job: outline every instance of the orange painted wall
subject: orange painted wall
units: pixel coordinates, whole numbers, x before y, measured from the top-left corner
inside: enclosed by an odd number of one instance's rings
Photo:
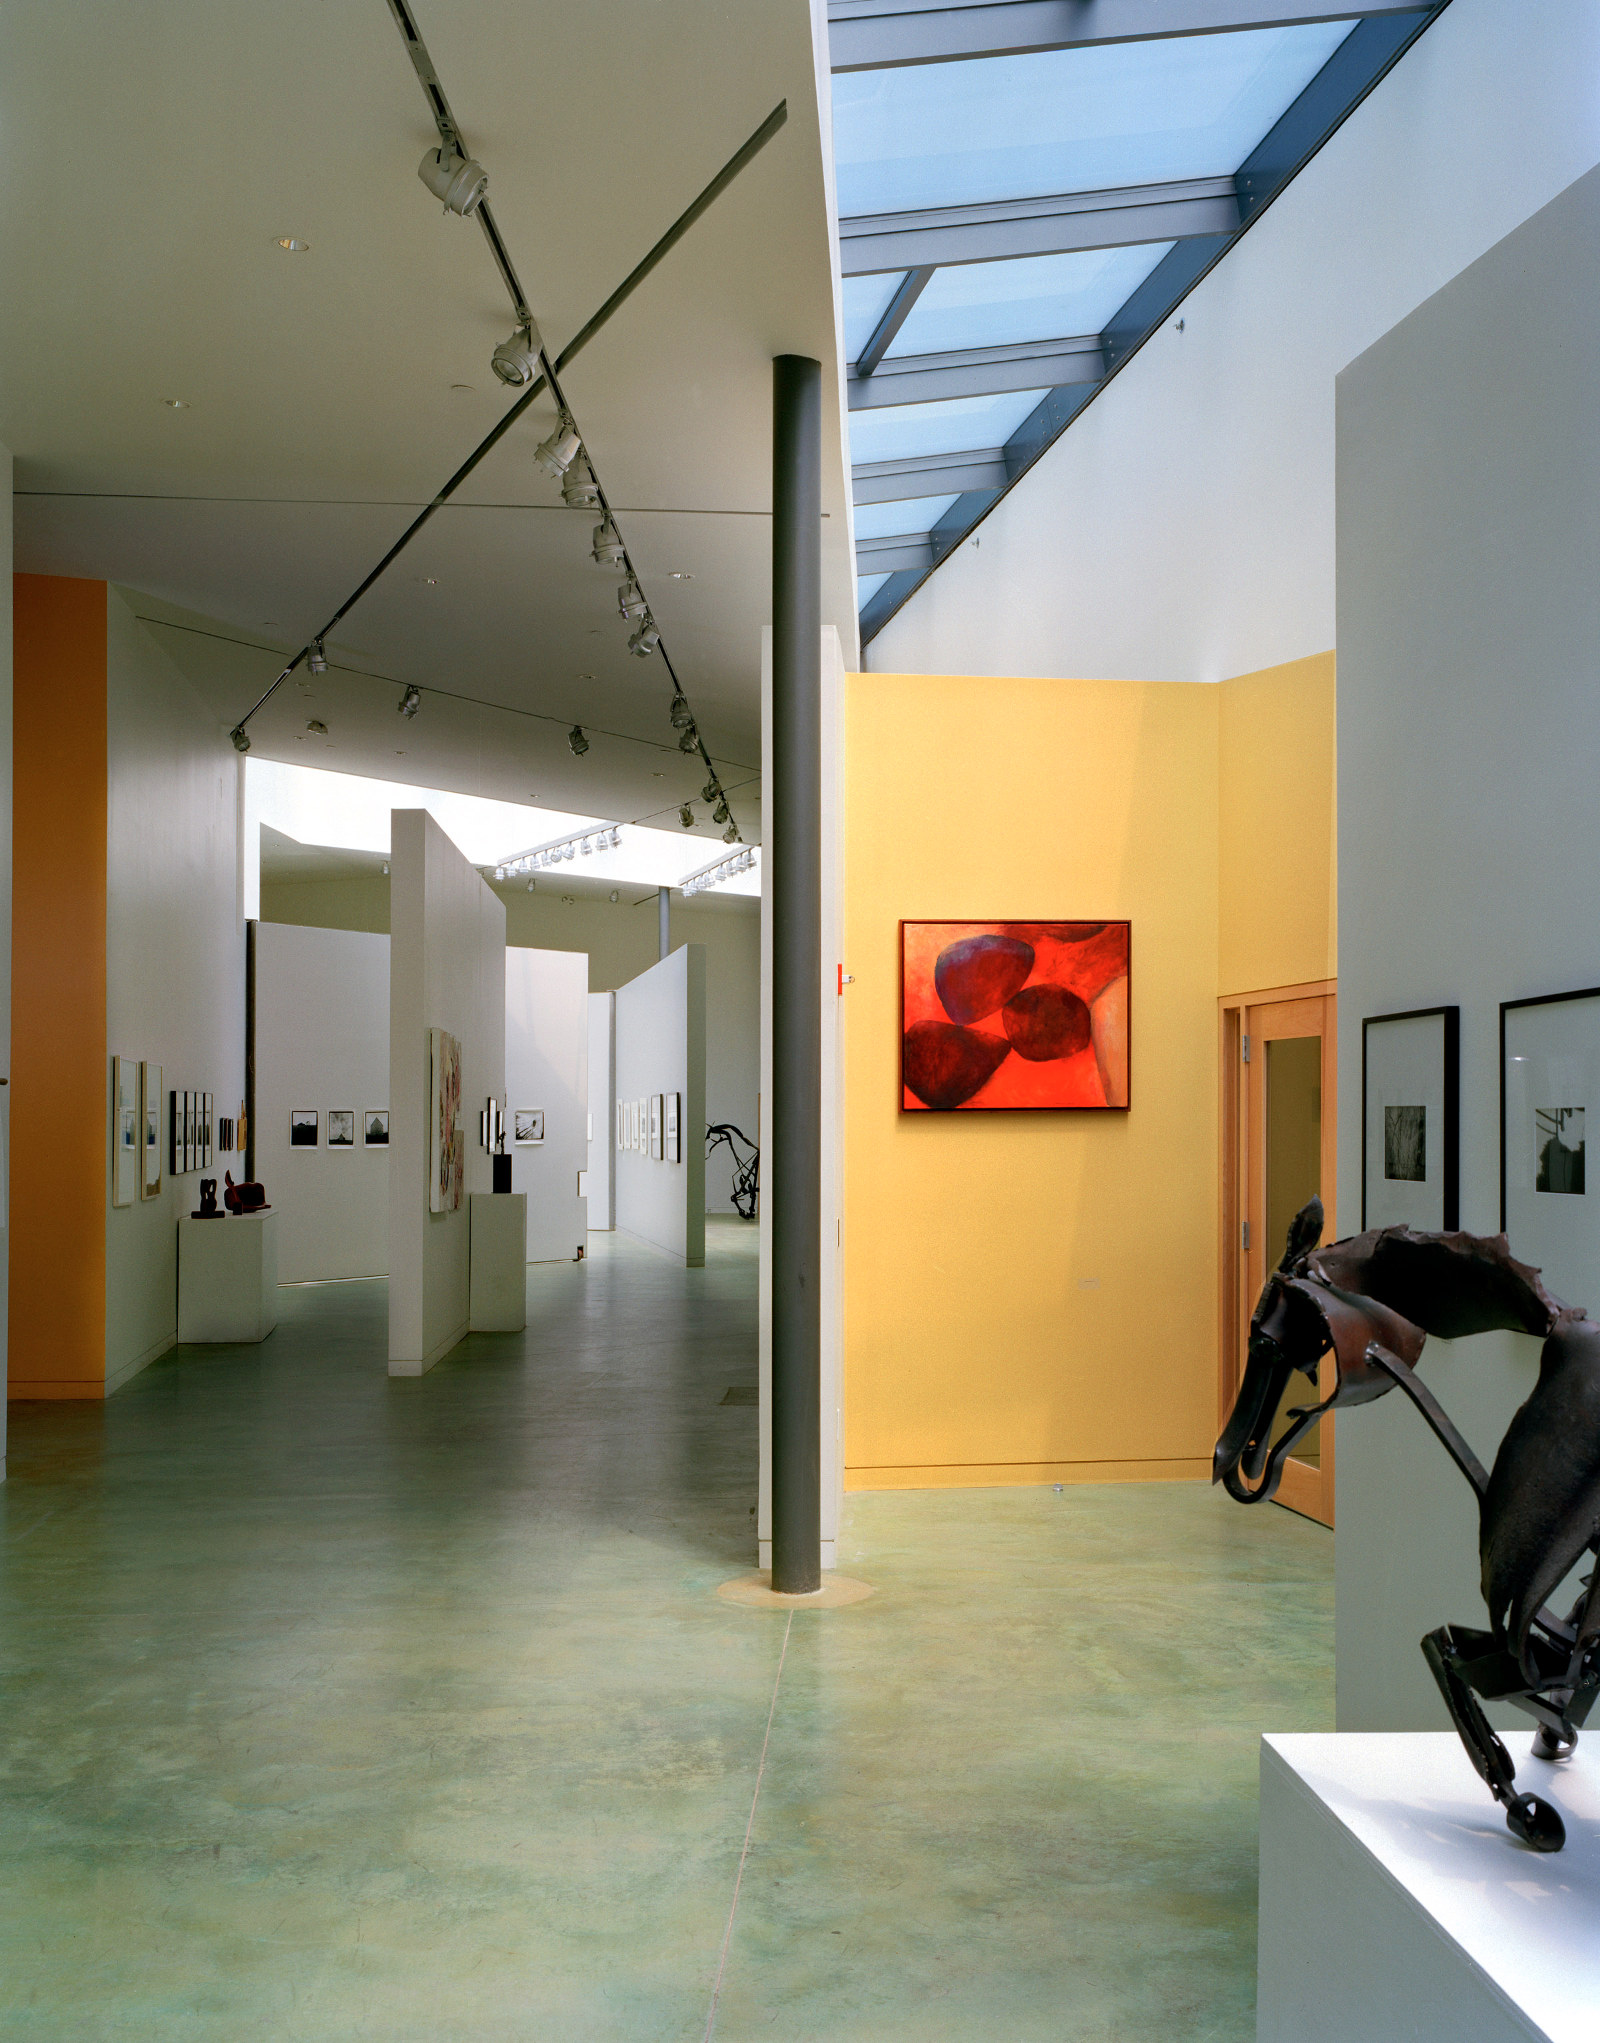
[[[109,1068],[106,1051],[107,591],[104,582],[20,574],[14,581],[14,722],[13,1083],[10,1170],[9,1396],[16,1398],[99,1398],[105,1394],[105,1179],[109,1134]]]

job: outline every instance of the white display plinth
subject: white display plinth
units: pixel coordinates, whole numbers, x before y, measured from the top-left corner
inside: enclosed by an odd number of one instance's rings
[[[178,1341],[183,1344],[259,1342],[271,1332],[277,1320],[277,1253],[276,1214],[269,1212],[202,1221],[183,1214],[178,1220]]]
[[[470,1194],[469,1330],[497,1332],[521,1331],[526,1325],[527,1195],[522,1193]]]
[[[1535,1793],[1561,1811],[1568,1837],[1562,1853],[1540,1855],[1517,1843],[1454,1733],[1295,1735],[1262,1739],[1257,2043],[1527,2043],[1590,2043],[1600,2029],[1600,1736],[1586,1734],[1572,1759],[1551,1765],[1530,1759],[1531,1732],[1501,1734],[1516,1765],[1518,1791]]]

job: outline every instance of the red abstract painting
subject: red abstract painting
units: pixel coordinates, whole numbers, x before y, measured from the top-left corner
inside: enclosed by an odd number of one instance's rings
[[[907,1111],[1125,1109],[1129,1103],[1129,988],[1131,925],[1127,922],[959,922],[901,922],[902,1106]]]

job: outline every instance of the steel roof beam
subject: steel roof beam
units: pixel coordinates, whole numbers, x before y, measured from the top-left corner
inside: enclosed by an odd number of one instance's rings
[[[930,535],[926,532],[856,542],[857,576],[908,569],[925,570],[933,566],[937,558]]]
[[[842,274],[852,276],[1184,239],[1236,230],[1241,218],[1235,179],[1230,175],[1175,182],[961,206],[844,217],[839,222]]]
[[[1098,334],[990,348],[886,358],[868,380],[852,364],[848,372],[848,407],[851,412],[888,406],[1046,388],[1058,384],[1095,383],[1104,375],[1104,361]]]
[[[860,505],[981,491],[1000,491],[1011,479],[1004,448],[996,447],[962,452],[857,464],[852,467],[852,501]]]
[[[852,373],[860,377],[871,377],[934,273],[933,266],[913,268],[901,282],[852,368]]]
[[[902,67],[991,56],[1028,54],[1067,48],[1379,17],[1407,11],[1403,0],[1368,0],[1368,4],[1295,4],[1295,0],[979,0],[979,4],[948,4],[948,0],[829,0],[830,59],[833,72]]]

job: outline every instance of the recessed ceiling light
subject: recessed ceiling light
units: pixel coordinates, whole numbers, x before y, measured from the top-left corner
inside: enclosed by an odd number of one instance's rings
[[[296,253],[308,251],[310,244],[304,240],[293,236],[278,237],[275,244],[281,249],[287,252]]]
[[[674,581],[683,582],[693,581],[694,577],[691,572],[683,571],[670,571],[667,578]]]
[[[420,586],[432,587],[437,585],[437,579],[432,577],[423,576],[418,578]]]
[[[162,401],[167,408],[178,409],[189,408],[188,401],[178,398],[169,398]]]
[[[471,394],[475,391],[475,386],[467,383],[454,383],[449,386],[452,392]]]
[[[574,677],[581,681],[594,681],[595,675],[591,673],[579,673]]]
[[[263,628],[273,629],[279,628],[279,620],[263,620]]]

